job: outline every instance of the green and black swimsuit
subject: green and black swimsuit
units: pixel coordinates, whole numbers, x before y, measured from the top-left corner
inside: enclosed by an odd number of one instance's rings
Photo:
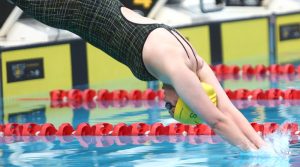
[[[156,80],[146,69],[142,57],[142,52],[144,44],[149,34],[154,30],[158,28],[165,28],[173,34],[173,28],[163,24],[139,24],[131,22],[125,18],[121,12],[121,8],[123,5],[120,1],[116,0],[10,0],[27,13],[43,23],[54,27],[68,30],[78,35],[91,44],[102,50],[115,59],[129,67],[132,72],[138,79],[146,81]]]

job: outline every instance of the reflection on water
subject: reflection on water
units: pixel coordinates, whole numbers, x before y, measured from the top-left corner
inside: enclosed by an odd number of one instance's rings
[[[115,145],[117,146],[132,145],[142,145],[162,143],[180,143],[185,142],[193,145],[208,144],[219,144],[224,142],[223,139],[218,136],[205,135],[197,136],[189,135],[191,136],[178,136],[10,136],[0,137],[1,144],[25,143],[42,142],[49,143],[60,142],[61,144],[65,144],[69,143],[76,142],[82,147],[87,148],[91,146],[94,147],[107,147]]]
[[[205,136],[201,137],[197,136],[174,136],[146,137],[142,136],[134,137],[114,137],[108,136],[106,137],[91,137],[59,138],[55,140],[52,138],[36,138],[31,140],[35,142],[17,142],[9,144],[4,144],[0,145],[2,154],[0,162],[6,166],[10,165],[19,166],[57,165],[62,166],[82,166],[83,163],[89,166],[151,166],[155,165],[172,166],[243,166],[276,166],[280,167],[289,166],[294,163],[298,163],[299,149],[296,149],[297,146],[291,148],[291,154],[289,157],[273,156],[257,156],[259,153],[243,154],[238,149],[228,144],[218,137]]]

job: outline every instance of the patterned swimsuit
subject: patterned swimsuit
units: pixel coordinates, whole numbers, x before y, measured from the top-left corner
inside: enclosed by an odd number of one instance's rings
[[[105,52],[113,58],[129,67],[133,74],[140,80],[147,81],[156,80],[146,69],[142,57],[142,52],[144,44],[149,34],[154,30],[158,28],[164,28],[169,31],[178,39],[172,32],[176,32],[173,28],[163,24],[140,24],[131,22],[125,18],[121,12],[121,8],[123,5],[120,1],[116,0],[10,0],[27,13],[42,22],[50,26],[68,30],[78,35],[91,44]]]

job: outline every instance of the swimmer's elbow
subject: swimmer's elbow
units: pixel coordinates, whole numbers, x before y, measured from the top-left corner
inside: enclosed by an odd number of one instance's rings
[[[209,122],[207,122],[209,126],[210,126],[212,130],[216,132],[219,132],[224,131],[222,130],[229,126],[230,119],[226,117],[221,117]]]

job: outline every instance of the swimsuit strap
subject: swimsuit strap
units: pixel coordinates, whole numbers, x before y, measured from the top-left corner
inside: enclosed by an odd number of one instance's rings
[[[189,47],[192,51],[194,57],[195,57],[197,64],[197,70],[198,68],[198,60],[196,56],[196,54],[193,49],[192,47],[186,39],[186,38],[181,35],[176,29],[168,29],[169,32],[177,39],[184,49],[186,53],[188,58],[190,58],[189,54],[186,48],[179,38],[172,32],[175,32],[184,42],[185,40],[185,42]]]

